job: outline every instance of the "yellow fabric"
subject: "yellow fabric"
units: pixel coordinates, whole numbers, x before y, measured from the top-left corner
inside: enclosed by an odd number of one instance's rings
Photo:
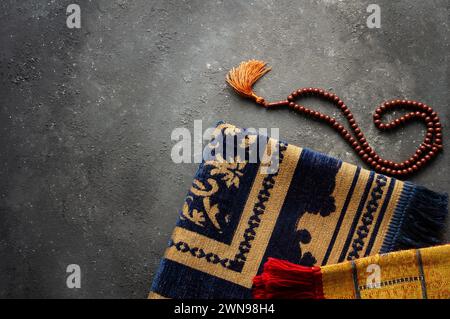
[[[450,245],[445,245],[415,250],[408,250],[372,256],[342,263],[322,267],[322,276],[324,295],[326,299],[353,299],[357,298],[368,299],[420,299],[424,298],[437,299],[450,299]],[[377,269],[380,276],[376,277]]]

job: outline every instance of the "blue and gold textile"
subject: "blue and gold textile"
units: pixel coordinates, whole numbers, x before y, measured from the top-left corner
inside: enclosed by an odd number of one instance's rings
[[[216,128],[213,139],[206,148],[212,157],[206,155],[196,174],[191,188],[188,193],[177,223],[151,289],[150,298],[251,298],[252,279],[259,273],[269,256],[308,266],[332,264],[380,253],[409,248],[425,247],[441,243],[439,238],[447,212],[447,195],[439,194],[422,187],[385,176],[313,151],[274,140],[247,130],[237,128],[229,124],[221,123]],[[233,141],[234,148],[223,147]]]

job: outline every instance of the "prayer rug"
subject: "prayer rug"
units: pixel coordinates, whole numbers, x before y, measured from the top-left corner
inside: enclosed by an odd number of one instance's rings
[[[253,278],[263,270],[264,263],[271,257],[306,266],[334,264],[380,253],[385,253],[401,249],[425,247],[440,244],[440,236],[446,218],[448,196],[431,191],[426,188],[370,171],[317,152],[278,141],[248,129],[241,129],[229,124],[219,123],[210,142],[205,149],[204,159],[195,176],[151,289],[150,298],[251,298]]]

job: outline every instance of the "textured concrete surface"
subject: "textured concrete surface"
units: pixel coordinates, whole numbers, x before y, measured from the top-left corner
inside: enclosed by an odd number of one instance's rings
[[[0,297],[145,298],[197,164],[174,164],[170,158],[172,130],[177,127],[192,128],[194,119],[202,119],[205,128],[222,119],[244,127],[279,127],[281,137],[288,142],[315,149],[354,163],[361,164],[349,147],[329,128],[285,110],[266,111],[234,95],[223,81],[226,71],[244,59],[259,58],[268,61],[274,70],[256,86],[257,91],[270,100],[283,98],[296,87],[317,86],[333,90],[347,102],[372,145],[382,154],[394,160],[405,159],[422,139],[425,130],[418,122],[391,134],[380,134],[372,124],[371,113],[382,100],[394,98],[411,98],[430,104],[440,113],[445,131],[449,121],[449,41],[448,0],[375,1],[381,8],[381,29],[368,29],[366,6],[374,1],[309,0],[213,1],[127,1],[123,0],[77,1],[81,8],[82,27],[78,31],[66,28],[66,7],[71,1],[3,0],[0,6]],[[439,191],[450,191],[448,150],[412,180]],[[65,266],[79,263],[82,271],[82,289],[67,289]],[[319,110],[327,110],[326,105],[311,101]]]

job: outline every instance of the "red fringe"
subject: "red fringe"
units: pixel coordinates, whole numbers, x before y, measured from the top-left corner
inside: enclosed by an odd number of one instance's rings
[[[305,267],[285,261],[273,258],[269,258],[264,265],[263,273],[253,279],[253,297],[256,299],[324,299],[322,280],[322,276],[320,267]]]

